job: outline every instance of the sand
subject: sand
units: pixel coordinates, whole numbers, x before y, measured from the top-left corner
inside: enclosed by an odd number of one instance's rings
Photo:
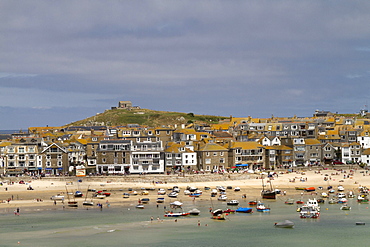
[[[210,190],[205,190],[205,186],[214,189],[216,186],[233,187],[227,190],[227,198],[240,200],[244,194],[249,200],[261,199],[260,194],[262,187],[262,180],[259,175],[251,175],[251,179],[204,182],[182,183],[139,183],[113,182],[104,178],[98,182],[91,182],[88,178],[84,178],[82,182],[76,182],[56,181],[45,179],[37,180],[33,180],[29,178],[24,178],[25,184],[14,183],[10,185],[7,178],[3,178],[3,184],[0,188],[0,210],[7,211],[18,207],[29,208],[55,207],[62,205],[62,201],[56,201],[56,206],[50,197],[54,195],[60,194],[65,196],[65,203],[69,200],[66,191],[73,192],[80,189],[85,195],[81,198],[75,198],[71,195],[70,200],[76,200],[81,205],[84,200],[88,188],[110,192],[111,196],[101,199],[94,199],[94,202],[108,203],[113,206],[125,204],[130,205],[136,204],[140,198],[149,198],[151,202],[155,201],[157,197],[167,197],[167,195],[162,196],[157,194],[158,188],[163,188],[168,192],[174,186],[178,186],[181,190],[177,199],[170,200],[189,201],[194,199],[183,193],[184,189],[188,186],[195,187],[203,191],[202,196],[194,200],[210,200]],[[299,197],[303,193],[307,195],[313,194],[317,197],[315,193],[296,190],[297,187],[302,188],[315,187],[318,195],[323,191],[327,191],[327,187],[331,186],[335,189],[339,185],[343,185],[346,191],[352,190],[356,193],[359,186],[365,186],[369,187],[369,176],[366,170],[356,170],[352,172],[349,170],[342,171],[332,170],[305,170],[307,171],[293,172],[288,173],[280,170],[270,181],[274,189],[280,189],[283,193],[277,196],[277,199],[282,200],[289,198]],[[129,193],[129,187],[138,192],[138,195],[127,198],[123,198],[123,193]],[[142,188],[154,188],[154,190],[150,190],[148,195],[141,195]],[[270,184],[267,179],[263,179],[266,188],[270,188]],[[88,192],[87,199],[91,198],[93,192]],[[241,187],[239,192],[234,191],[234,187]],[[28,186],[32,186],[33,190],[27,190]],[[324,190],[317,189],[322,186]],[[323,181],[326,176],[328,181]]]

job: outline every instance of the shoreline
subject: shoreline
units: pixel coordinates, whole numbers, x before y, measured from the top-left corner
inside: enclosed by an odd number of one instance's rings
[[[222,175],[226,180],[219,180],[220,174],[211,174],[198,177],[207,180],[202,182],[198,181],[192,182],[174,182],[178,176],[146,176],[145,179],[152,182],[140,182],[141,177],[134,182],[127,182],[127,177],[105,177],[100,179],[96,178],[91,179],[86,177],[82,178],[75,177],[38,179],[34,180],[24,177],[17,179],[24,179],[25,184],[21,184],[14,182],[12,185],[4,181],[9,181],[9,178],[3,178],[3,184],[0,188],[0,211],[8,213],[10,208],[13,209],[19,207],[31,210],[40,209],[49,210],[55,208],[54,201],[49,198],[54,195],[60,194],[65,196],[65,202],[68,201],[66,190],[73,192],[79,189],[85,196],[78,198],[74,198],[72,194],[69,199],[76,200],[81,206],[86,196],[87,189],[105,190],[111,193],[111,196],[101,199],[94,199],[94,203],[100,203],[104,204],[108,201],[111,206],[120,205],[136,205],[139,199],[144,197],[150,199],[151,203],[155,203],[157,197],[165,197],[166,201],[175,200],[186,202],[194,199],[182,193],[187,186],[195,187],[203,191],[202,196],[194,200],[207,200],[211,198],[210,194],[210,190],[204,190],[205,187],[214,188],[217,186],[231,186],[232,189],[226,189],[228,200],[235,199],[242,201],[242,195],[246,194],[246,201],[253,200],[261,200],[260,193],[262,189],[262,180],[258,174],[227,174]],[[332,170],[307,170],[288,173],[280,172],[269,181],[264,179],[265,187],[271,184],[274,189],[279,189],[287,195],[279,194],[276,200],[284,200],[288,198],[299,198],[302,192],[306,196],[313,195],[319,198],[319,193],[316,187],[322,186],[324,192],[329,185],[335,188],[340,185],[344,185],[346,192],[352,190],[356,193],[359,186],[368,186],[370,181],[368,178],[369,174],[364,170],[355,170],[351,175],[349,170],[342,171]],[[178,198],[171,198],[167,196],[168,192],[173,186],[177,186],[181,189]],[[315,187],[317,194],[300,190],[296,190],[296,187]],[[130,188],[137,191],[138,195],[127,198],[123,198],[123,193],[128,193]],[[149,191],[149,195],[140,195],[142,188],[154,188],[154,190]],[[167,191],[166,195],[157,195],[158,188],[162,188]],[[88,192],[87,200],[91,198],[93,192]],[[236,192],[232,190],[236,187],[240,187],[240,191]],[[28,186],[32,186],[33,190],[27,190]],[[153,179],[162,178],[159,182]],[[328,177],[328,181],[324,181],[324,177]],[[211,179],[217,177],[217,182]],[[60,209],[61,202],[57,200]],[[233,180],[238,177],[243,179]],[[8,198],[13,198],[8,203]]]

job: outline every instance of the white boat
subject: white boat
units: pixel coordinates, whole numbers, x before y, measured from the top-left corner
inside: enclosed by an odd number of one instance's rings
[[[168,196],[169,197],[176,198],[178,195],[178,193],[173,191],[169,193]]]
[[[320,213],[315,206],[305,205],[300,208],[300,218],[319,218]]]
[[[173,201],[175,202],[170,203],[170,206],[174,208],[180,207],[181,208],[183,204],[184,203],[177,201]]]
[[[237,200],[231,200],[227,202],[227,205],[234,206],[235,206],[239,205],[239,201]]]
[[[341,210],[351,210],[351,207],[346,204],[345,204],[341,206],[340,209]]]
[[[64,196],[57,194],[59,195],[55,195],[50,198],[52,200],[64,200]]]
[[[137,207],[136,208],[140,209],[144,209],[144,205],[143,204],[139,204],[135,206]]]
[[[341,185],[339,185],[337,189],[339,191],[344,191],[344,187]]]
[[[184,190],[184,195],[190,195],[192,193],[188,190]]]
[[[234,191],[240,191],[240,187],[236,187],[235,186]]]
[[[275,223],[274,226],[278,228],[292,228],[294,227],[294,223],[292,221],[286,220],[282,222]]]
[[[199,215],[200,214],[200,210],[199,210],[195,208],[192,209],[187,212],[191,215]]]
[[[226,201],[227,200],[227,196],[225,195],[220,195],[218,198],[219,201]]]
[[[159,189],[157,193],[159,195],[165,195],[166,193],[167,192],[163,189]]]

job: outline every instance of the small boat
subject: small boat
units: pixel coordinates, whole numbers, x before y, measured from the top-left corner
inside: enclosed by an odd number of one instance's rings
[[[168,197],[175,198],[178,196],[178,193],[173,191],[169,193],[168,196]]]
[[[294,223],[292,221],[286,220],[282,222],[275,223],[274,226],[278,228],[292,228],[294,227]]]
[[[325,192],[322,192],[321,195],[322,198],[327,198],[328,196],[329,195]]]
[[[158,203],[164,203],[165,199],[166,198],[164,198],[160,197],[162,198],[157,198],[156,201]]]
[[[165,195],[166,193],[167,192],[163,189],[159,189],[157,193],[159,195]]]
[[[203,194],[200,193],[190,193],[189,197],[199,197]]]
[[[339,191],[344,191],[345,190],[343,186],[341,185],[339,185],[337,189]]]
[[[332,198],[327,202],[330,204],[336,204],[337,202],[338,201]]]
[[[227,202],[227,205],[231,206],[235,206],[239,205],[239,201],[237,200],[231,200]]]
[[[78,205],[77,201],[69,201],[68,203],[68,207],[78,207]]]
[[[84,194],[80,191],[75,191],[74,196],[75,197],[82,197],[83,195]]]
[[[308,187],[304,189],[306,192],[311,192],[315,191],[315,187]]]
[[[187,212],[191,215],[199,215],[200,214],[200,210],[199,210],[195,208],[192,209]]]
[[[227,196],[225,195],[220,195],[218,198],[219,201],[226,201],[227,200]]]
[[[222,209],[217,209],[211,212],[212,215],[211,218],[217,220],[224,220],[226,219],[226,215],[228,214],[224,213]]]
[[[83,204],[83,206],[94,206],[94,205],[93,201],[84,201]]]
[[[236,209],[235,212],[240,213],[253,213],[253,209],[251,208],[244,207],[240,207]]]
[[[222,211],[225,213],[235,213],[236,210],[230,209],[229,208],[225,210]]]
[[[187,216],[191,213],[183,212],[168,212],[164,214],[164,217],[178,217],[183,216]]]
[[[184,195],[190,195],[192,193],[188,190],[184,190]]]
[[[149,191],[145,190],[141,192],[141,195],[149,195]]]
[[[300,200],[298,200],[297,199],[296,204],[304,204],[304,201]]]
[[[305,190],[305,187],[295,187],[296,190]]]
[[[130,195],[137,195],[138,194],[137,191],[132,191],[131,190]]]
[[[346,203],[349,201],[345,198],[340,198],[340,200],[339,198],[337,202],[340,203]]]
[[[123,193],[123,198],[129,198],[130,196],[130,194],[128,193]]]
[[[289,205],[293,205],[294,203],[294,199],[290,199],[292,198],[288,199],[285,201],[285,204]]]
[[[356,222],[356,225],[365,225],[365,222]]]
[[[234,190],[235,192],[240,191],[240,187],[235,187]]]
[[[142,198],[141,201],[143,204],[148,204],[150,200],[149,198]]]
[[[181,208],[183,204],[184,203],[177,201],[173,201],[175,202],[170,203],[170,206],[173,208]]]
[[[50,198],[52,200],[64,200],[64,196],[57,194],[59,195],[55,195]]]
[[[265,206],[265,204],[261,202],[259,202],[256,207],[256,210],[259,212],[269,212],[270,210],[270,208]]]
[[[335,190],[334,189],[330,189],[329,191],[328,189],[328,193],[333,194],[331,193],[335,193]]]
[[[253,201],[249,201],[248,204],[251,205],[257,205],[258,202],[255,200],[251,200]]]
[[[355,196],[353,192],[354,191],[349,191],[347,195],[348,198],[354,198]]]
[[[325,202],[325,200],[323,199],[317,199],[317,202],[320,204]]]
[[[351,207],[346,204],[345,204],[341,206],[340,209],[341,210],[351,210]]]
[[[137,206],[136,204],[136,208],[139,209],[144,209],[145,208],[143,204],[139,203]]]

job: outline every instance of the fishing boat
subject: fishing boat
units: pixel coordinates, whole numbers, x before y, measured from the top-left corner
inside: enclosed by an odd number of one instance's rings
[[[305,204],[301,207],[299,212],[300,214],[300,218],[319,218],[320,214],[320,213],[315,206]]]
[[[270,185],[270,190],[265,190],[264,180],[262,177],[262,190],[261,195],[263,199],[276,199],[276,191],[272,189],[272,186],[271,181],[272,180],[268,181]]]
[[[278,228],[292,228],[294,227],[294,223],[292,221],[286,220],[282,222],[275,223],[274,226]]]
[[[199,210],[195,208],[192,209],[187,212],[191,215],[199,215],[200,214],[200,210]]]
[[[211,212],[211,218],[217,220],[224,220],[226,219],[226,215],[228,214],[224,213],[222,209],[217,209]]]
[[[257,207],[256,205],[256,210],[259,212],[269,212],[270,210],[270,208],[265,206],[265,204],[261,202],[258,202]]]
[[[368,203],[369,202],[368,198],[366,194],[360,194],[359,196],[358,194],[357,201],[360,203]]]
[[[253,209],[252,208],[244,207],[240,207],[236,209],[235,212],[240,213],[253,213]]]
[[[235,206],[239,205],[239,201],[237,200],[231,200],[227,202],[227,205],[231,206]]]

